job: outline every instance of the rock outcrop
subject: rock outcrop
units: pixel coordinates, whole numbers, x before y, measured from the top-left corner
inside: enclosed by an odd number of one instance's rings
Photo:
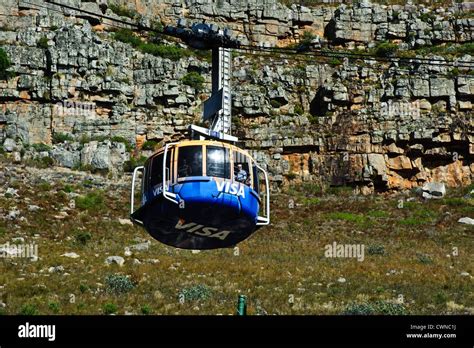
[[[368,59],[326,59],[314,56],[289,57],[263,53],[257,55],[233,52],[234,131],[260,162],[268,166],[275,188],[293,181],[316,181],[322,184],[359,186],[364,193],[388,189],[411,188],[432,181],[442,182],[449,186],[467,185],[474,179],[474,144],[472,103],[474,91],[472,68],[455,69],[442,63],[445,56],[432,56],[441,64],[409,63],[405,66]],[[0,0],[7,13],[18,20],[10,21],[1,16],[0,42],[10,58],[16,76],[0,83],[0,145],[18,161],[51,159],[52,163],[69,168],[107,170],[119,174],[127,160],[151,153],[138,151],[146,140],[163,141],[185,137],[188,124],[199,122],[203,100],[210,94],[210,64],[198,55],[172,60],[146,54],[112,38],[112,26],[91,16],[72,16],[69,10],[46,10],[50,5],[38,0],[36,6],[9,0]],[[246,43],[283,46],[295,41],[307,30],[319,35],[333,48],[368,49],[389,39],[404,51],[432,44],[466,44],[473,40],[474,19],[461,17],[457,8],[432,10],[418,6],[383,6],[362,2],[353,6],[307,8],[296,4],[288,8],[278,2],[258,1],[245,3],[200,1],[163,1],[137,1],[132,9],[144,15],[139,19],[146,21],[157,16],[166,24],[181,16],[226,24]],[[78,0],[69,0],[70,5],[118,17],[104,1],[82,3]],[[183,77],[190,72],[199,72],[206,80],[204,92],[183,83]],[[463,67],[474,62],[469,54],[456,54],[453,59]]]

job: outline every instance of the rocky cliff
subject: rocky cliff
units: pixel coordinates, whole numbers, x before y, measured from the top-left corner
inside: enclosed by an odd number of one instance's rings
[[[294,5],[289,8],[275,1],[142,1],[115,3],[68,0],[69,5],[119,18],[132,17],[138,21],[171,23],[181,16],[224,24],[232,28],[244,43],[265,46],[286,46],[298,41],[305,31],[320,36],[326,49],[350,52],[378,52],[387,47],[408,58],[421,57],[434,60],[400,63],[372,59],[326,58],[308,54],[295,56],[273,53],[235,51],[233,55],[234,131],[260,162],[268,166],[275,188],[292,182],[317,181],[324,185],[352,185],[367,194],[376,190],[410,188],[431,181],[441,181],[453,186],[470,184],[474,177],[474,140],[472,102],[474,87],[472,48],[474,21],[472,13],[459,6],[431,9],[413,5],[387,6],[363,2],[353,5],[307,7]],[[41,1],[25,1],[1,0],[0,41],[12,64],[9,70],[15,74],[0,83],[0,143],[14,161],[110,172],[115,175],[150,153],[154,143],[184,136],[189,123],[199,123],[203,101],[210,93],[210,65],[202,54],[179,47],[180,57],[153,54],[116,39],[117,24],[56,7]],[[202,87],[185,82],[190,71],[202,75],[206,81]],[[160,45],[173,43],[160,41]]]

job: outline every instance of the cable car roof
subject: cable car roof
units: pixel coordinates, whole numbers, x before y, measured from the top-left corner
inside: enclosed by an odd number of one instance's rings
[[[242,153],[252,158],[252,157],[247,151],[229,143],[215,140],[183,140],[173,146],[174,148],[179,147],[191,146],[196,145],[208,145],[228,148],[234,151],[237,151]],[[158,154],[164,151],[164,146],[157,151],[154,155]]]

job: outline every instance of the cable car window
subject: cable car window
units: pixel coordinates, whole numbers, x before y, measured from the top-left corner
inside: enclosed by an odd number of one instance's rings
[[[202,176],[202,146],[189,146],[179,147],[178,160],[178,177],[198,176]]]
[[[253,178],[254,182],[253,185],[254,189],[257,193],[258,195],[259,191],[259,176],[257,167],[254,164],[253,169]]]
[[[216,177],[230,179],[230,164],[229,149],[224,147],[211,146],[207,146],[206,175]]]
[[[163,154],[158,155],[153,158],[152,159],[151,169],[150,182],[150,187],[153,188],[158,184],[162,184],[163,178]]]
[[[150,187],[152,188],[158,185],[162,184],[163,178],[163,158],[164,154],[160,154],[152,158],[151,167],[151,171],[149,181],[150,179]],[[167,162],[166,166],[168,169],[166,173],[168,181],[170,178],[170,172],[169,172],[171,165],[171,160],[173,156],[173,149],[168,150],[167,157]]]
[[[248,157],[241,153],[237,151],[233,151],[234,171],[234,180],[243,184],[250,186],[251,182],[250,181],[250,174]]]

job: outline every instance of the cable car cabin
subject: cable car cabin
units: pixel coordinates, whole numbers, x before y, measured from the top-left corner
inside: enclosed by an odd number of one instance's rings
[[[269,224],[269,187],[267,173],[259,167],[246,151],[227,143],[210,140],[191,140],[168,144],[147,160],[144,166],[134,169],[132,184],[131,211],[132,221],[143,226],[154,238],[168,245],[186,249],[210,249],[232,247],[248,237],[260,226]],[[141,207],[134,212],[134,191],[136,176],[139,171],[143,172],[141,190]]]

